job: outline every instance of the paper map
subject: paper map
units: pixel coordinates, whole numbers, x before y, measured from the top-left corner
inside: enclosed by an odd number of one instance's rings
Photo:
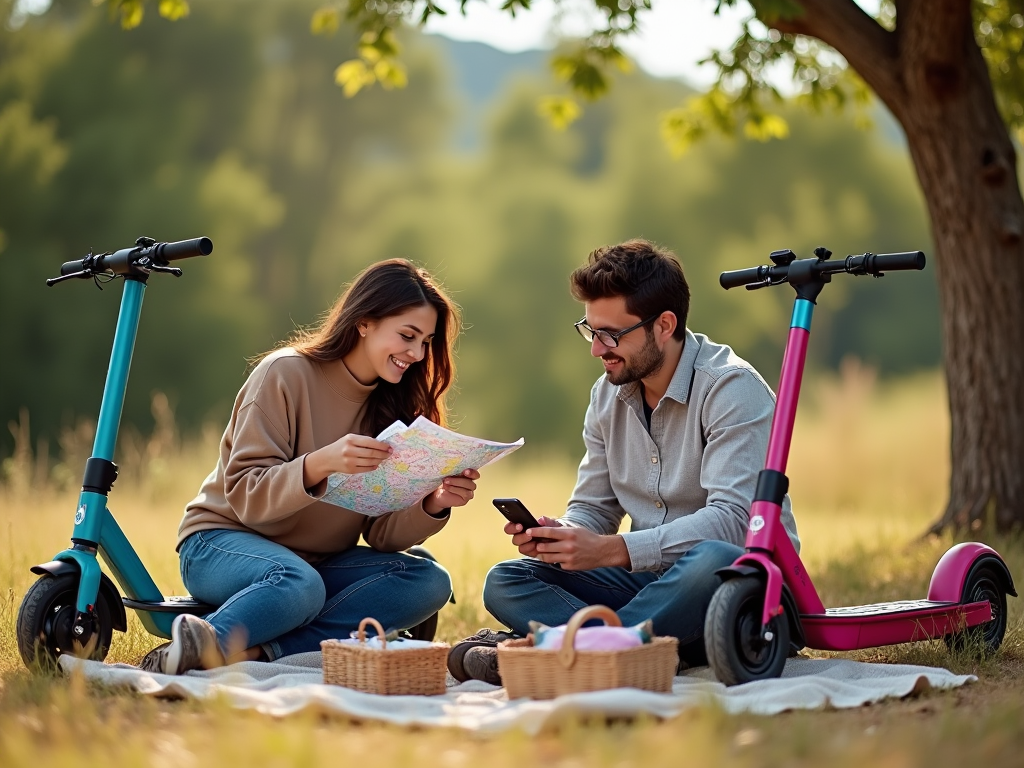
[[[479,469],[510,454],[525,443],[522,438],[513,443],[499,443],[462,435],[444,428],[421,416],[408,426],[398,420],[375,438],[392,446],[394,452],[373,471],[356,474],[333,473],[327,479],[327,492],[321,500],[372,517],[376,517],[411,506],[437,488],[445,477],[456,475],[468,469]]]

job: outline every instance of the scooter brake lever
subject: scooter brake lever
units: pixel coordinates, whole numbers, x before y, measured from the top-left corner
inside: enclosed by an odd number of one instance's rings
[[[168,273],[173,275],[176,277],[181,277],[183,273],[181,269],[176,267],[163,266],[154,264],[151,264],[148,269],[155,272]]]
[[[57,284],[66,280],[73,279],[86,279],[92,275],[89,271],[85,270],[53,278],[49,278],[45,280],[47,287],[52,287]]]

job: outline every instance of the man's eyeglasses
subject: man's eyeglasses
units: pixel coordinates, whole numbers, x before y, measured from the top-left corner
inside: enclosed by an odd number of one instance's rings
[[[593,329],[586,321],[586,317],[582,318],[573,325],[578,332],[588,343],[592,343],[595,337],[604,347],[614,348],[618,346],[620,338],[633,331],[656,320],[662,314],[659,313],[653,316],[625,329],[616,332],[600,329]]]

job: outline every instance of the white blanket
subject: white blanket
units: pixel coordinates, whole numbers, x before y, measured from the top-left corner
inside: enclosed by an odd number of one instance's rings
[[[628,717],[643,713],[667,719],[692,706],[713,704],[731,713],[775,714],[787,710],[856,707],[894,697],[900,698],[928,688],[954,688],[977,679],[971,675],[955,675],[944,669],[903,665],[870,664],[840,659],[789,659],[782,677],[728,688],[717,682],[709,668],[699,668],[675,679],[671,695],[626,688],[564,696],[551,701],[509,700],[503,689],[480,682],[455,683],[450,677],[447,694],[436,696],[381,696],[323,684],[319,652],[290,656],[273,663],[246,662],[211,671],[195,671],[182,676],[156,675],[125,664],[110,665],[63,656],[59,661],[66,673],[78,672],[106,685],[127,687],[143,694],[169,698],[197,698],[224,697],[236,707],[253,709],[272,716],[284,716],[308,708],[345,715],[358,720],[379,720],[401,725],[456,727],[479,732],[495,732],[515,727],[532,734],[568,718],[589,716]]]

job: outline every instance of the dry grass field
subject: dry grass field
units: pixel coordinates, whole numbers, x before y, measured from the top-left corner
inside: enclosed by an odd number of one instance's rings
[[[533,739],[516,733],[484,739],[453,731],[407,730],[305,714],[277,721],[214,704],[157,701],[97,687],[80,680],[33,676],[22,667],[14,641],[14,619],[22,596],[34,578],[28,568],[67,546],[82,463],[90,448],[88,424],[65,434],[58,449],[30,448],[23,425],[19,451],[5,463],[0,494],[0,767],[66,766],[74,763],[185,768],[215,763],[266,766],[374,765],[507,766],[529,764],[618,767],[675,763],[713,765],[951,766],[984,761],[988,765],[1019,765],[1024,742],[1024,617],[1019,599],[1010,601],[1010,627],[1003,649],[991,660],[951,657],[941,642],[859,652],[854,658],[938,665],[979,675],[979,682],[954,692],[932,693],[859,710],[785,714],[773,718],[733,717],[701,708],[668,722],[577,723]],[[924,596],[933,565],[953,540],[920,536],[942,505],[948,468],[948,427],[941,379],[930,373],[881,386],[869,371],[851,363],[835,378],[818,379],[807,388],[790,463],[792,493],[806,560],[827,606]],[[520,496],[536,514],[559,514],[574,482],[574,465],[562,459],[536,455],[528,448],[484,473],[475,502],[455,512],[451,524],[428,545],[451,572],[459,603],[443,610],[438,634],[449,642],[492,623],[480,605],[480,589],[488,566],[515,553],[500,530],[503,521],[488,501],[495,496]],[[218,431],[181,442],[166,401],[154,400],[157,427],[152,436],[124,435],[121,442],[122,471],[110,506],[157,581],[168,594],[182,592],[173,545],[179,515],[214,461]],[[132,615],[128,634],[116,635],[108,660],[135,663],[155,642]],[[1005,555],[1019,587],[1024,584],[1024,541],[977,531]],[[841,395],[842,408],[823,408]]]

